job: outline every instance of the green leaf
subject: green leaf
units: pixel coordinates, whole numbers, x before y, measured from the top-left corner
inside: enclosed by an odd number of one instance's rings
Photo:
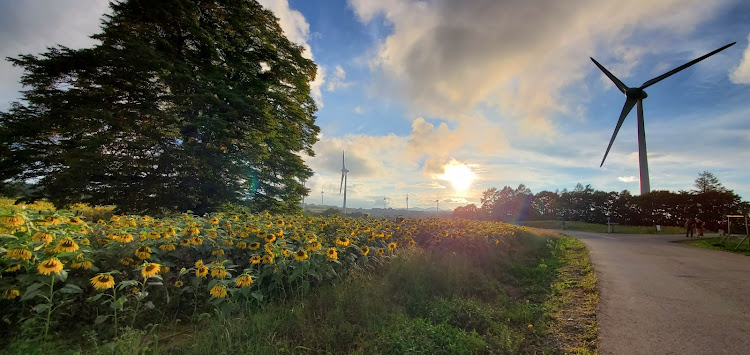
[[[48,310],[52,306],[49,304],[40,304],[32,308],[32,310],[38,313],[41,313]]]
[[[96,325],[100,324],[105,321],[110,317],[113,315],[101,315],[96,317],[95,322]]]
[[[112,302],[110,305],[110,308],[116,310],[122,309],[124,304],[127,302],[127,298],[124,296],[119,297],[116,302]]]
[[[26,288],[25,295],[33,292],[41,288],[42,287],[47,285],[47,284],[39,282],[35,283]]]
[[[134,280],[125,280],[127,281],[123,281],[118,285],[117,289],[119,290],[123,290],[122,289],[130,286],[134,286],[138,284],[138,282]]]
[[[146,302],[143,306],[145,306],[143,307],[150,310],[155,308],[155,306],[152,301],[150,301]]]
[[[99,300],[104,294],[105,293],[100,293],[98,294],[88,298],[87,299],[86,301],[89,302],[95,302]]]
[[[253,298],[254,298],[261,302],[263,301],[264,297],[263,293],[260,291],[256,291],[250,294]]]
[[[75,294],[82,293],[83,291],[80,287],[74,284],[66,284],[64,287],[58,290],[60,292],[70,294]]]
[[[21,301],[24,301],[32,299],[35,297],[40,295],[42,293],[39,291],[34,291],[30,292],[26,292],[21,298]]]
[[[59,281],[64,282],[66,281],[68,277],[68,273],[67,271],[63,269],[64,270],[60,270],[60,272],[55,276]]]

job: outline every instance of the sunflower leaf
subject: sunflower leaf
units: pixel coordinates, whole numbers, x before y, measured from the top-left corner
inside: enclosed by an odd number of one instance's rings
[[[68,276],[68,272],[65,270],[60,270],[60,271],[55,277],[62,282],[64,282],[67,280]]]
[[[47,310],[51,307],[51,306],[52,305],[44,303],[46,304],[40,304],[32,308],[32,310],[38,313],[41,313]]]
[[[95,324],[100,324],[108,319],[111,315],[101,315],[95,318]]]
[[[73,294],[82,293],[83,291],[80,287],[74,284],[67,284],[62,288],[57,291],[64,293],[71,294]]]
[[[105,293],[100,293],[91,297],[87,298],[87,302],[94,302],[100,299],[104,294]]]

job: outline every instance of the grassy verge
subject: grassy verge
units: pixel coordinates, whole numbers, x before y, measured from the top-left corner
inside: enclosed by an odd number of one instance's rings
[[[570,230],[603,233],[608,233],[608,226],[605,224],[597,224],[574,221],[525,221],[518,224],[530,227],[546,229]],[[684,228],[672,226],[661,226],[661,231],[657,231],[655,226],[640,226],[618,225],[614,225],[614,233],[623,234],[680,234],[685,232]]]
[[[596,289],[596,277],[585,245],[575,238],[565,237],[558,242],[558,258],[562,264],[559,269],[559,277],[552,287],[553,291],[545,304],[548,309],[552,319],[550,327],[551,334],[558,342],[558,347],[566,353],[577,354],[590,354],[597,353],[597,330],[595,313],[599,298]]]
[[[750,255],[750,248],[747,239],[738,247],[737,247],[742,237],[732,237],[723,243],[720,243],[721,237],[715,237],[711,238],[704,238],[692,240],[686,240],[680,242],[687,244],[708,249],[721,250],[746,255]]]
[[[82,335],[79,344],[46,343],[43,352],[62,353],[63,349],[85,349],[82,353],[171,353],[175,354],[236,353],[267,354],[312,354],[335,353],[371,354],[396,353],[433,354],[596,353],[596,324],[593,313],[597,301],[594,277],[585,247],[576,239],[556,236],[551,232],[539,231],[517,237],[507,253],[481,248],[466,248],[463,240],[426,250],[418,248],[401,254],[389,263],[370,270],[361,270],[332,284],[315,289],[306,297],[277,302],[231,314],[205,314],[196,322],[158,326],[153,332],[127,330],[114,342],[104,345],[92,344]],[[6,350],[21,353],[34,348],[21,342]]]

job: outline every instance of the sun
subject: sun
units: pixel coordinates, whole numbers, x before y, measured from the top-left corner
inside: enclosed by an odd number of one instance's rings
[[[467,165],[455,160],[453,160],[444,166],[444,173],[438,177],[441,179],[449,181],[456,190],[463,191],[467,190],[476,178],[475,174],[471,170]]]

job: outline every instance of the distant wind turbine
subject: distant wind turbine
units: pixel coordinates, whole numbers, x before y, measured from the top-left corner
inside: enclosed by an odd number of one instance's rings
[[[608,76],[622,93],[626,95],[626,100],[620,116],[600,166],[602,166],[609,152],[619,130],[624,120],[631,110],[637,103],[638,129],[639,159],[640,177],[640,189],[642,195],[650,192],[650,186],[648,168],[643,109],[642,101],[648,96],[644,90],[646,88],[719,52],[735,44],[736,42],[727,45],[672,70],[668,72],[645,82],[639,88],[629,88],[605,68],[595,60],[591,58],[595,65]]]
[[[342,191],[343,188],[343,213],[345,214],[347,213],[346,206],[346,193],[347,173],[350,171],[346,169],[345,164],[345,158],[343,150],[342,153],[342,171],[341,169],[342,174],[341,178],[340,195]]]

